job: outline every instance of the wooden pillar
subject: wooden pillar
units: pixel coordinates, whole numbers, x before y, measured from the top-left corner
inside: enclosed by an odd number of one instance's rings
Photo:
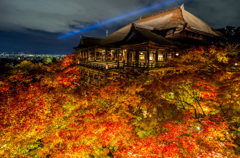
[[[95,47],[94,52],[94,61],[98,60],[97,59],[97,51]]]
[[[119,55],[120,51],[118,50],[116,50],[116,60],[119,61]]]
[[[156,49],[155,58],[155,62],[158,62],[158,49]]]
[[[87,61],[91,61],[89,59],[89,54],[90,54],[89,50],[87,50]]]
[[[127,62],[127,54],[128,56],[127,50],[122,50],[123,55],[122,53],[122,55],[124,62]]]
[[[165,53],[165,56],[167,62],[168,60],[168,55],[169,51],[168,49]]]
[[[117,48],[116,53],[117,57],[116,55],[117,59],[117,68],[119,68],[119,63],[120,57],[119,59],[120,54],[119,56],[120,50],[118,49]]]
[[[109,53],[110,57],[110,61],[112,61],[112,56],[113,58],[112,54],[112,50],[110,50]]]
[[[86,53],[85,49],[83,53],[84,57],[84,62],[86,59]]]
[[[116,50],[114,50],[113,55],[114,61],[116,61],[117,55]]]
[[[139,50],[136,50],[135,55],[135,59],[136,65],[138,68],[139,58]]]
[[[122,61],[122,55],[123,55],[121,51],[120,49],[118,53],[119,61]]]
[[[117,61],[118,61],[118,50],[115,50],[114,55],[114,60]]]
[[[119,56],[119,60],[123,61],[124,60],[123,57],[123,51],[122,50],[118,51],[120,52]]]
[[[120,50],[117,50],[117,60],[120,61]]]
[[[131,62],[133,62],[133,58],[135,62],[135,52],[132,52],[131,55]]]
[[[114,58],[115,61],[115,50],[112,51],[112,49],[110,53],[111,55],[111,60],[112,62]]]
[[[101,52],[101,59],[103,62],[103,49]]]
[[[129,67],[130,62],[129,64],[130,60],[130,50],[128,50],[126,51],[127,59],[127,64]]]
[[[105,61],[109,60],[108,59],[108,50],[105,50]]]
[[[146,61],[147,67],[149,67],[149,48],[147,48],[147,50]]]

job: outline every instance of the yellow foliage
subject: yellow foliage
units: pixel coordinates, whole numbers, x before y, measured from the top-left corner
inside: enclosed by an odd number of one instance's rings
[[[29,71],[33,69],[34,68],[34,64],[30,61],[27,61],[25,60],[20,63],[20,68],[24,70]]]

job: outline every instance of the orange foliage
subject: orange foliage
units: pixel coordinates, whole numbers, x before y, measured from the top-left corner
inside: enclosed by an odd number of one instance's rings
[[[219,69],[224,68],[225,60],[223,51],[219,53],[212,48],[206,52],[203,48],[195,51],[195,56],[187,54],[183,59],[191,61],[181,65],[182,68],[192,69],[194,73],[176,75],[148,80],[146,85],[138,81],[132,82],[126,79],[113,82],[102,88],[92,90],[88,89],[88,94],[83,96],[84,88],[79,83],[81,79],[79,68],[74,63],[74,56],[69,54],[58,69],[56,65],[44,65],[43,77],[39,78],[40,83],[36,82],[34,74],[14,74],[0,82],[0,120],[0,129],[1,133],[0,144],[0,156],[7,157],[113,157],[235,157],[234,150],[237,146],[233,140],[237,135],[232,131],[237,129],[237,109],[239,93],[239,74],[231,75],[224,72],[213,72],[211,66],[204,66],[204,63],[214,64]],[[195,65],[189,65],[193,61],[200,61]],[[203,70],[203,73],[194,70]],[[212,72],[211,76],[207,72]],[[213,61],[209,60],[217,58]]]

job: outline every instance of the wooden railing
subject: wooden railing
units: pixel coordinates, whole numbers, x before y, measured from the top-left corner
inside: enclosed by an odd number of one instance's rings
[[[138,62],[140,63],[134,62],[128,62],[128,63],[124,61],[123,62],[119,62],[112,64],[114,63],[102,63],[92,62],[84,61],[80,61],[79,65],[87,67],[101,70],[116,69],[123,68],[124,66],[126,67],[130,67],[147,68],[162,68],[166,67],[166,62],[150,63],[146,63]]]
[[[138,62],[140,63],[134,62],[127,62],[129,63],[123,62],[123,65],[126,66],[132,67],[147,68],[159,68],[166,67],[166,62],[162,62],[152,63],[146,63]]]
[[[115,69],[122,68],[123,66],[124,65],[118,62],[117,64],[104,63],[106,64],[100,63],[102,64],[98,63],[88,62],[84,61],[86,62],[81,61],[79,64],[79,65],[91,68],[102,70]]]

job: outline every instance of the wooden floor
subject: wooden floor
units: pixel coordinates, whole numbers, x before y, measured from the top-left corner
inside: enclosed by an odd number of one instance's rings
[[[97,62],[87,62],[80,64],[79,63],[80,68],[80,72],[83,78],[82,77],[83,84],[85,84],[98,88],[103,86],[107,84],[108,82],[124,78],[133,78],[135,77],[143,74],[154,75],[158,74],[159,76],[163,76],[182,73],[182,70],[176,70],[172,67],[162,67],[158,68],[154,67],[155,68],[148,67],[144,67],[124,66],[123,63],[119,63],[120,66],[117,69],[118,63],[114,62],[111,62],[99,61]]]

